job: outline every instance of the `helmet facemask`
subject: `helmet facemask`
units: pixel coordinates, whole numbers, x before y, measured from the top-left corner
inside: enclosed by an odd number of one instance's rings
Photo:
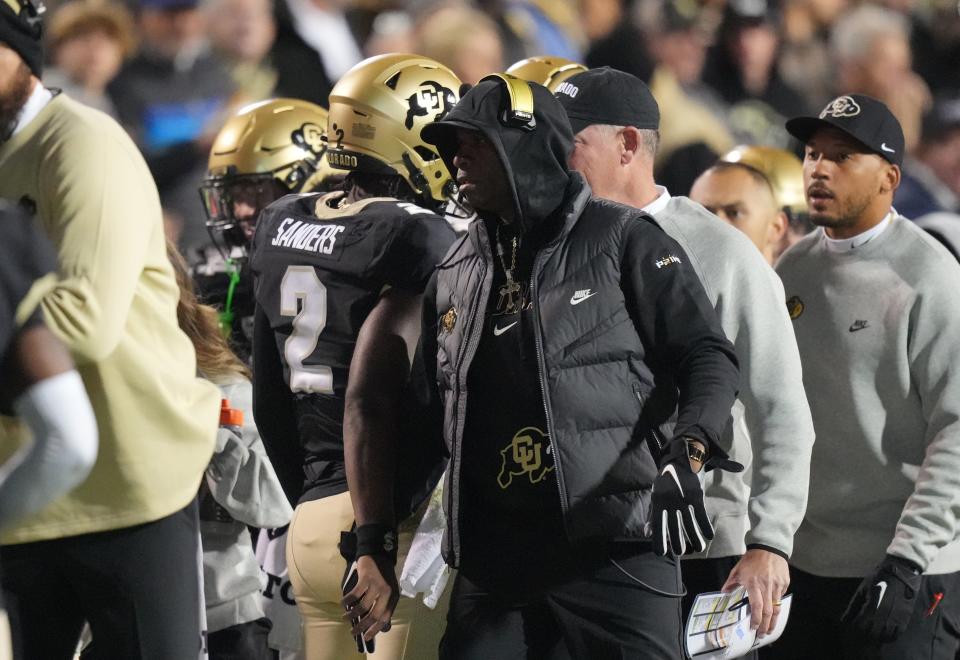
[[[286,194],[312,191],[326,186],[333,172],[325,163],[326,142],[323,133],[327,120],[327,111],[322,107],[297,99],[278,98],[245,106],[224,124],[214,141],[208,163],[208,173],[200,189],[208,231],[215,245],[226,256],[238,253],[245,255],[254,231],[259,213],[268,205]]]
[[[227,257],[238,247],[245,255],[252,239],[260,212],[268,205],[289,192],[273,174],[248,174],[206,178],[199,191],[206,215],[206,227],[215,245]]]

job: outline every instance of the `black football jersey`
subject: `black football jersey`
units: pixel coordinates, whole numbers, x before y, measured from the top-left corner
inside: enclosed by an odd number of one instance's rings
[[[269,327],[274,343],[265,347],[257,337],[253,360],[256,379],[265,360],[280,360],[283,381],[293,396],[297,430],[305,453],[307,490],[323,481],[328,484],[342,481],[342,418],[348,371],[359,330],[385,290],[392,287],[420,293],[456,236],[444,219],[420,206],[388,198],[372,198],[338,206],[344,193],[288,195],[265,209],[258,222],[250,258],[258,316],[256,334]]]
[[[202,302],[216,308],[221,315],[229,314],[230,326],[229,342],[236,355],[247,364],[251,364],[254,311],[255,304],[253,288],[253,279],[246,256],[239,254],[231,254],[231,263],[227,263],[220,252],[213,247],[204,252],[202,261],[194,266],[191,274],[198,296]],[[236,277],[231,273],[236,272]]]

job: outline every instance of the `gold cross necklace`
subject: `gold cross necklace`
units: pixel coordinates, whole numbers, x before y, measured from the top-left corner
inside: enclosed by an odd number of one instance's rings
[[[522,303],[521,298],[521,285],[514,280],[514,270],[516,266],[517,255],[519,240],[515,234],[512,238],[511,261],[508,269],[504,255],[505,251],[500,238],[500,232],[501,224],[498,222],[496,230],[497,253],[507,281],[499,289],[499,299],[496,308],[504,314],[513,314],[519,311]]]

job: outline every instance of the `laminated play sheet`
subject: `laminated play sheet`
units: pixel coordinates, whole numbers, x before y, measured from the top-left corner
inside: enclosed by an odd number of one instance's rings
[[[751,609],[747,599],[745,589],[741,586],[729,592],[710,592],[697,595],[687,622],[685,638],[689,655],[698,660],[730,659],[740,657],[754,649],[767,645],[777,640],[783,634],[789,615],[792,596],[785,596],[781,602],[780,612],[774,630],[758,640],[756,631],[750,628]]]

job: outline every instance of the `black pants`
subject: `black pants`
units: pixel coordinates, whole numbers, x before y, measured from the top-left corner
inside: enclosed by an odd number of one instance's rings
[[[882,644],[865,639],[848,626],[840,622],[840,618],[862,580],[858,578],[830,578],[811,575],[791,566],[791,591],[793,598],[790,620],[782,638],[769,647],[760,650],[761,658],[781,660],[806,660],[813,658],[820,660],[954,660],[960,646],[960,573],[924,576],[912,619],[905,633],[892,642]],[[939,604],[930,612],[935,592],[944,594]]]
[[[180,511],[154,522],[123,529],[0,548],[0,562],[3,566],[3,593],[11,620],[16,660],[71,660],[85,619],[89,622],[96,643],[92,658],[99,660],[192,660],[198,657],[201,641],[200,633],[197,510],[195,501]]]
[[[703,559],[686,559],[681,562],[681,570],[684,586],[687,592],[682,601],[682,612],[684,629],[696,596],[702,593],[720,591],[730,573],[741,557],[737,556]],[[746,660],[758,660],[757,651],[753,651],[740,657]]]
[[[655,589],[676,594],[681,590],[677,560],[646,553],[610,557],[584,567],[566,581],[531,592],[525,597],[507,596],[484,589],[459,572],[453,587],[446,631],[440,647],[440,660],[676,660],[682,656],[679,597],[659,595],[627,576],[621,569]],[[524,571],[524,566],[516,566],[517,573]]]
[[[272,627],[270,620],[266,618],[261,618],[254,621],[234,625],[208,634],[208,651],[210,660],[271,660],[275,656],[268,646],[268,635]]]

